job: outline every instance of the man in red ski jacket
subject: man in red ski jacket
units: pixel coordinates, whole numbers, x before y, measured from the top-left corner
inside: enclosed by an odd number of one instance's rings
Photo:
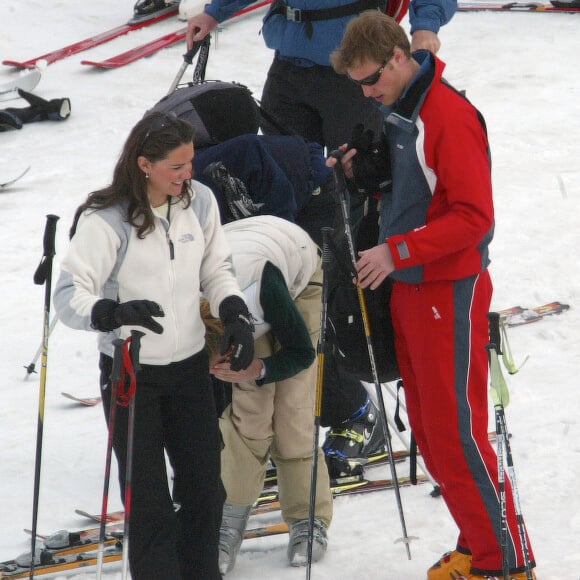
[[[507,552],[511,580],[525,579],[526,554],[518,528],[511,487],[507,485],[508,546],[502,551],[500,544],[500,508],[497,457],[488,439],[487,361],[488,319],[492,285],[488,271],[488,245],[492,239],[494,224],[489,148],[483,118],[467,99],[442,80],[443,62],[427,51],[412,52],[405,32],[394,20],[377,12],[366,12],[350,22],[340,47],[331,57],[335,70],[348,76],[383,107],[385,133],[392,174],[392,191],[382,194],[379,245],[360,252],[356,267],[361,287],[375,289],[389,275],[394,281],[391,302],[397,356],[405,391],[409,421],[428,469],[439,483],[445,502],[459,529],[458,546],[427,571],[429,580],[456,578],[475,579],[503,577],[502,553]],[[342,146],[345,175],[356,180],[357,166],[356,150]],[[535,565],[527,537],[528,563]]]

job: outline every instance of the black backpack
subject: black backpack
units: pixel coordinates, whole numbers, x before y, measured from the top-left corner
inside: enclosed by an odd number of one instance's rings
[[[333,230],[331,241],[332,260],[329,270],[327,315],[328,321],[327,329],[328,351],[327,356],[333,357],[339,370],[357,380],[374,383],[374,377],[372,371],[357,289],[352,280],[354,274],[343,225],[337,224]],[[363,289],[369,323],[371,340],[378,378],[381,383],[396,380],[400,376],[395,353],[394,336],[390,310],[390,301],[392,282],[388,277],[376,290]],[[366,249],[375,245],[378,238],[378,221],[377,202],[372,197],[357,201],[355,195],[351,199],[351,228],[356,250]]]

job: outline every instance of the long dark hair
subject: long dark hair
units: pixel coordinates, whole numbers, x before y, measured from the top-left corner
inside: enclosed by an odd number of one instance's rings
[[[138,165],[138,156],[145,156],[151,163],[165,159],[171,151],[182,145],[193,142],[194,128],[191,124],[168,113],[153,112],[146,115],[133,127],[127,139],[114,169],[112,183],[105,188],[92,192],[84,203],[77,208],[70,232],[70,238],[74,235],[80,214],[88,209],[103,209],[123,202],[127,207],[126,221],[137,228],[138,238],[143,238],[146,234],[154,229],[154,218],[147,194],[147,183],[145,175]],[[188,206],[191,201],[192,192],[190,182],[186,180],[179,198]]]

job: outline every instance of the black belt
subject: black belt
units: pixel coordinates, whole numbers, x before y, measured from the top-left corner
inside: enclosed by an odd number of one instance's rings
[[[283,14],[287,20],[295,22],[308,22],[335,19],[360,13],[366,10],[379,8],[381,4],[380,0],[359,0],[356,2],[340,6],[329,8],[313,10],[308,10],[293,8],[282,2],[276,2],[275,6],[269,14]]]

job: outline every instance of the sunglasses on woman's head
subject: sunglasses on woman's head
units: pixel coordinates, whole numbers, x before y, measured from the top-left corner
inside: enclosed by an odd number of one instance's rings
[[[168,127],[175,126],[178,118],[176,114],[172,112],[166,113],[161,116],[157,117],[152,121],[150,126],[141,143],[141,149],[147,141],[151,134],[162,130]]]

